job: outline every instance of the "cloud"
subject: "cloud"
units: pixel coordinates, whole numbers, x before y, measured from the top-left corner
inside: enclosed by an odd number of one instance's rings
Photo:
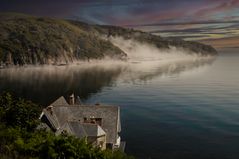
[[[185,25],[200,24],[218,24],[233,23],[239,23],[239,20],[208,20],[204,21],[194,21],[178,22],[170,22],[154,23],[135,24],[125,25],[126,26],[131,27],[146,26],[162,26],[177,25]]]
[[[41,1],[37,0],[34,1],[30,0],[20,0],[22,1],[15,0],[11,0],[10,2],[6,0],[2,0],[0,3],[0,8],[1,12],[18,12],[23,13],[40,16],[47,16],[56,17],[60,18],[70,16],[71,14],[77,7],[73,2],[74,1],[70,2],[67,3],[62,0],[57,1],[55,0],[48,1],[44,0]]]
[[[218,38],[229,37],[238,36],[239,34],[238,29],[239,25],[239,21],[231,20],[230,22],[229,20],[225,21],[221,21],[205,21],[177,23],[168,23],[154,24],[138,26],[137,25],[137,29],[149,32],[153,34],[158,35],[165,37],[174,37],[181,38],[187,40],[193,40],[195,41],[205,39],[213,39]]]
[[[213,39],[201,40],[200,42],[207,44],[209,44],[215,47],[216,48],[238,48],[239,44],[239,36],[234,36],[236,37],[229,37],[217,39]]]
[[[204,7],[203,8],[198,10],[195,14],[195,16],[200,16],[198,17],[206,16],[220,12],[224,12],[229,10],[237,8],[239,5],[239,1],[237,0],[232,0],[222,1],[208,0],[208,2],[213,2],[216,4],[212,6],[211,5]],[[216,2],[218,3],[215,3]]]
[[[112,1],[106,0],[67,0],[69,1],[61,0],[33,0],[10,0],[0,0],[0,10],[2,11],[21,12],[29,14],[44,16],[49,16],[61,18],[70,18],[95,24],[116,25],[138,29],[151,32],[158,35],[159,34],[165,36],[174,36],[181,37],[188,40],[200,40],[203,38],[214,38],[217,36],[218,38],[230,36],[237,36],[239,33],[236,29],[239,25],[239,0],[167,0],[169,1],[161,0],[110,0]]]

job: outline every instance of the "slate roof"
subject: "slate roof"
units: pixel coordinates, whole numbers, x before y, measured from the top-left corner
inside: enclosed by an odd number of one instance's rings
[[[71,130],[73,134],[80,134],[76,136],[80,137],[88,134],[88,136],[101,134],[106,133],[106,142],[109,143],[116,143],[117,137],[118,139],[118,134],[121,130],[120,117],[120,111],[119,107],[115,106],[93,105],[88,106],[84,105],[70,105],[65,101],[64,97],[60,97],[56,102],[52,103],[51,113],[50,114],[48,109],[44,109],[44,113],[49,120],[55,128],[56,130],[65,128],[66,129],[70,132]],[[101,128],[87,125],[88,124],[80,124],[80,122],[82,123],[83,122],[85,117],[88,118],[94,117],[95,118],[102,118],[102,121]],[[83,129],[85,130],[81,131]]]
[[[75,121],[68,121],[70,122],[66,122],[61,128],[57,130],[56,134],[59,134],[63,132],[63,131],[67,131],[69,134],[74,135],[79,138],[90,137],[99,137],[105,135],[107,135],[106,134],[102,128],[98,125],[96,124],[86,123],[82,123]]]
[[[51,104],[49,104],[53,106],[62,105],[68,105],[68,104],[64,97],[62,96],[59,98]]]
[[[83,123],[81,124],[87,134],[87,136],[95,137],[99,137],[105,135],[106,135],[105,131],[101,128],[102,127],[96,124],[87,123]]]
[[[83,138],[88,136],[84,129],[80,123],[67,122],[61,126],[57,131],[56,134],[60,134],[64,131],[65,131],[71,135],[74,135],[79,138]]]

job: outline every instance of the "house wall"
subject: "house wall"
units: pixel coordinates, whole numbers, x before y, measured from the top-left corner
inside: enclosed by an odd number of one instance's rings
[[[97,138],[97,143],[101,148],[103,150],[107,149],[106,148],[106,136],[105,135]]]
[[[89,144],[90,142],[93,146],[98,147],[99,147],[103,150],[107,149],[106,148],[106,137],[104,134],[103,136],[97,137],[88,137],[87,140]]]

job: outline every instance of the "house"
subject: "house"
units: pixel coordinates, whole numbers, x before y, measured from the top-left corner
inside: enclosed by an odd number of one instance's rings
[[[57,135],[66,132],[71,135],[73,135],[79,138],[86,138],[87,142],[88,142],[95,146],[99,147],[103,149],[109,148],[114,150],[115,149],[120,148],[121,144],[121,139],[118,133],[121,131],[120,112],[120,108],[116,106],[107,106],[98,104],[94,105],[81,105],[79,101],[75,99],[74,94],[69,97],[68,103],[63,96],[61,97],[44,109],[43,110],[40,119],[47,127]]]

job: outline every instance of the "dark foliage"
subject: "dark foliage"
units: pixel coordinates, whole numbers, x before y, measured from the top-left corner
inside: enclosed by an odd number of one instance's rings
[[[23,99],[19,98],[15,98],[9,93],[4,92],[0,97],[0,119],[1,123],[3,123],[8,126],[15,127],[20,127],[30,131],[34,130],[35,127],[39,124],[37,119],[38,119],[40,112],[40,107],[30,101],[27,101]]]
[[[114,57],[119,58],[125,56],[124,52],[117,47],[107,41],[102,39],[97,36],[79,28],[80,27],[75,26],[64,20],[60,20],[48,18],[42,18],[25,15],[21,14],[11,13],[2,13],[0,16],[0,62],[7,64],[21,65],[28,64],[48,64],[69,63],[75,60],[94,59],[98,59],[106,57]]]

